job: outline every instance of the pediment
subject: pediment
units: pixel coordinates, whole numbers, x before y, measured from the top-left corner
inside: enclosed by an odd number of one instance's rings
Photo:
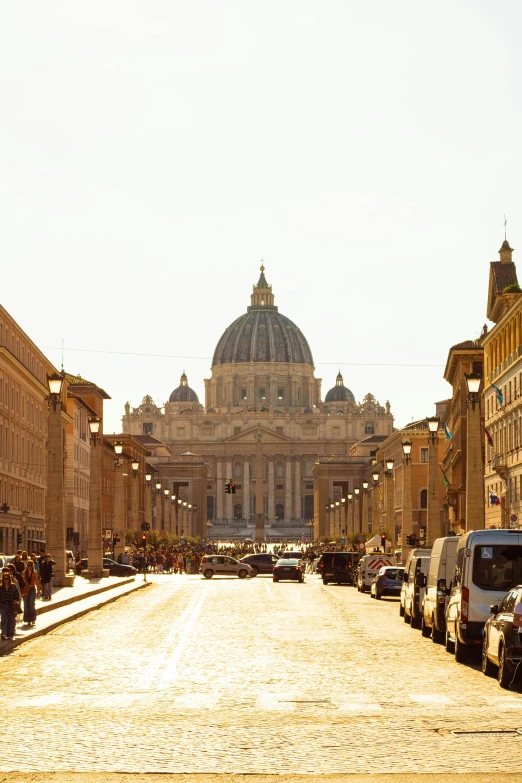
[[[259,429],[261,429],[261,439],[263,444],[278,443],[289,443],[292,439],[286,436],[274,432],[262,426],[259,428],[257,425],[228,438],[223,442],[246,443],[252,444],[257,443]]]

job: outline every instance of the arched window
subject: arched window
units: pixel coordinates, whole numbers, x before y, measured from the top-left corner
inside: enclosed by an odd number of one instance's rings
[[[305,476],[311,476],[312,474],[313,460],[307,460],[305,463]]]
[[[242,475],[242,467],[240,462],[236,462],[234,465],[234,478],[236,479],[240,479]]]
[[[277,504],[276,507],[276,519],[279,520],[283,520],[284,518],[284,505],[282,504]]]
[[[427,507],[427,489],[423,489],[420,493],[420,505],[421,509],[426,509]]]
[[[276,464],[276,477],[279,478],[283,478],[284,476],[284,465],[282,461],[278,461]]]

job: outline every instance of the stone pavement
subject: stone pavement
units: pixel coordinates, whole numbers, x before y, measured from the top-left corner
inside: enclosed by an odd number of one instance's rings
[[[89,780],[123,780],[126,773],[200,773],[207,782],[219,771],[226,781],[236,775],[280,776],[290,781],[292,774],[337,776],[358,773],[407,780],[406,774],[437,775],[429,780],[450,780],[451,773],[476,773],[494,773],[497,782],[501,773],[522,773],[522,695],[501,690],[495,680],[483,676],[476,666],[463,666],[400,619],[396,600],[374,601],[346,586],[324,585],[316,576],[308,576],[305,584],[274,583],[267,577],[246,580],[167,575],[154,577],[154,587],[127,596],[27,644],[0,660],[0,698],[3,704],[16,704],[16,731],[24,742],[3,742],[0,751],[0,770],[7,772],[64,772],[67,780],[81,779],[72,773],[89,773]],[[6,780],[31,780],[27,777],[4,776]]]
[[[36,598],[36,610],[37,616],[36,625],[32,627],[17,623],[16,633],[13,641],[0,640],[0,656],[8,654],[21,644],[29,640],[45,634],[68,621],[76,619],[86,613],[102,606],[144,586],[142,575],[128,578],[114,577],[108,577],[101,579],[86,580],[81,577],[76,577],[73,586],[56,588],[53,592],[52,601],[44,601],[40,598]]]

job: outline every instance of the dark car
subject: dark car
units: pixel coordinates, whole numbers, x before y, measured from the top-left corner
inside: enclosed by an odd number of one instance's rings
[[[334,581],[338,584],[346,584],[353,585],[357,564],[362,554],[355,552],[324,552],[321,556],[316,569],[318,573],[322,576],[323,584],[327,584]]]
[[[277,582],[283,580],[293,580],[301,583],[304,582],[304,571],[297,558],[289,558],[287,559],[279,559],[273,569],[273,582]]]
[[[113,560],[108,558],[103,558],[103,568],[109,570],[110,576],[119,576],[121,577],[132,576],[137,573],[137,569],[130,565],[120,564]],[[82,570],[85,570],[88,566],[88,562],[87,558],[84,558],[76,564],[75,569],[76,574],[80,575]]]
[[[508,592],[499,605],[490,606],[491,615],[485,624],[484,630],[482,652],[482,670],[485,675],[491,676],[496,673],[500,686],[506,689],[509,685],[516,665],[522,657],[522,636],[517,628],[513,624],[514,608],[522,599],[522,584]]]
[[[253,572],[252,576],[257,576],[257,574],[272,574],[274,566],[278,559],[276,556],[270,553],[258,553],[256,554],[252,554],[241,558],[240,562],[248,564],[252,568]]]
[[[379,571],[372,581],[370,589],[370,598],[381,599],[383,595],[394,596],[400,597],[403,580],[404,567],[396,567],[384,566]]]

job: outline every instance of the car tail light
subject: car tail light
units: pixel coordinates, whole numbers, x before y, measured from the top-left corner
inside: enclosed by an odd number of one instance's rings
[[[469,596],[469,590],[467,587],[463,587],[462,590],[461,606],[460,621],[462,623],[468,623]]]
[[[276,565],[274,566],[274,570],[280,568],[280,566]]]

